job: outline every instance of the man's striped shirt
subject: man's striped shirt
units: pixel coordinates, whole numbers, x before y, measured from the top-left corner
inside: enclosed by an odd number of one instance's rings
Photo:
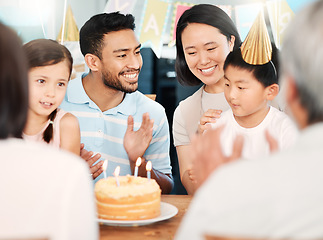
[[[80,75],[75,79],[70,81],[65,98],[60,107],[76,116],[79,120],[81,132],[81,142],[85,144],[85,149],[101,154],[101,160],[108,159],[107,177],[112,175],[117,165],[121,167],[120,175],[131,174],[130,166],[128,156],[123,145],[123,138],[127,128],[127,119],[130,114],[134,119],[134,131],[140,128],[143,114],[148,112],[151,119],[154,119],[153,134],[153,138],[149,146],[144,155],[146,159],[151,161],[154,168],[166,174],[171,174],[171,170],[169,152],[169,128],[167,119],[164,108],[158,103],[150,99],[138,91],[130,94],[126,94],[124,100],[116,107],[103,112],[99,108],[87,95],[83,87],[81,79],[84,75]],[[103,178],[103,173],[96,180]]]

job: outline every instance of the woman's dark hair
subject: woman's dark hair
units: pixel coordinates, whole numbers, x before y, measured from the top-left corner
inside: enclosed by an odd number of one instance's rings
[[[234,49],[239,48],[241,43],[241,40],[237,29],[230,17],[221,9],[213,5],[207,4],[200,4],[194,6],[183,13],[179,20],[177,24],[176,33],[176,47],[177,53],[175,65],[175,69],[177,74],[177,78],[180,83],[184,85],[197,85],[201,84],[201,80],[196,77],[189,69],[185,59],[181,37],[182,33],[187,26],[191,23],[197,23],[209,25],[218,29],[227,39],[229,41],[231,40],[231,36],[235,36]]]
[[[0,23],[0,77],[0,139],[5,139],[11,137],[22,138],[22,133],[26,123],[28,107],[28,77],[25,57],[21,48],[21,41],[13,30]]]
[[[72,70],[73,63],[73,59],[68,49],[64,46],[53,40],[47,39],[37,39],[29,42],[24,45],[23,49],[27,58],[29,70],[33,68],[38,67],[52,65],[59,63],[65,60],[67,61],[69,70],[69,77],[70,77]],[[44,141],[48,143],[50,142],[53,136],[53,124],[49,124],[45,130],[43,136]],[[49,120],[52,121],[56,118],[57,108],[49,116]]]
[[[230,52],[225,61],[223,69],[226,70],[228,66],[236,67],[237,68],[244,69],[252,73],[257,80],[265,87],[267,87],[273,84],[278,84],[279,65],[279,61],[278,50],[275,45],[275,44],[272,43],[272,57],[271,61],[265,64],[261,65],[252,65],[247,63],[243,60],[240,48],[236,49],[232,52]]]
[[[89,53],[96,55],[100,59],[102,59],[102,49],[104,45],[104,35],[110,32],[123,30],[126,29],[134,30],[135,28],[134,17],[130,14],[124,15],[118,12],[114,12],[112,13],[106,13],[98,14],[90,18],[83,26],[80,31],[80,45],[81,51],[84,56]]]

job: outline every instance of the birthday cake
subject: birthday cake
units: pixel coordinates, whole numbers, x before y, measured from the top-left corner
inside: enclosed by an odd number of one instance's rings
[[[98,181],[95,185],[95,193],[97,204],[98,217],[102,219],[115,220],[139,220],[155,218],[160,215],[160,203],[161,191],[159,186],[153,178],[149,180],[146,178],[130,176],[118,176],[119,187],[115,177],[109,177]]]

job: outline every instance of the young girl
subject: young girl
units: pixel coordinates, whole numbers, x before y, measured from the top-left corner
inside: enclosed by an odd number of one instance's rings
[[[64,98],[72,69],[73,60],[70,53],[67,48],[53,40],[45,39],[38,39],[29,42],[22,47],[26,55],[29,66],[29,105],[27,122],[23,134],[23,138],[27,140],[38,141],[47,143],[55,147],[64,149],[74,153],[80,156],[80,132],[78,120],[75,116],[58,108]]]

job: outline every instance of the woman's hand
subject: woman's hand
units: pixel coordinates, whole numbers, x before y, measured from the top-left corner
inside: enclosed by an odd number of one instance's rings
[[[215,123],[220,116],[221,116],[222,110],[208,109],[203,115],[200,120],[199,124],[198,125],[198,134],[202,134],[205,130],[209,129],[212,127],[207,123]]]

